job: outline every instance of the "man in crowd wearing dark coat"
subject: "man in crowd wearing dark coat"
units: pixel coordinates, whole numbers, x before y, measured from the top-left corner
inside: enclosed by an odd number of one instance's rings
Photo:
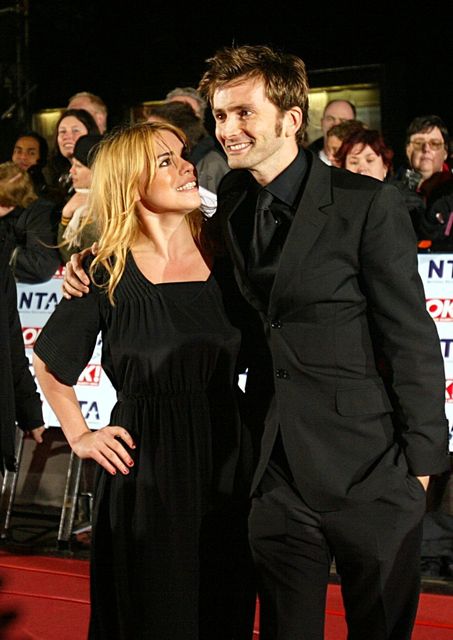
[[[15,454],[15,434],[16,424],[25,432],[29,431],[36,442],[41,443],[44,429],[44,422],[42,412],[42,402],[29,368],[29,363],[25,353],[21,326],[17,306],[16,285],[9,264],[9,253],[5,244],[5,235],[0,228],[0,389],[0,473],[17,470]]]
[[[15,278],[18,282],[33,283],[45,282],[51,278],[61,264],[60,256],[56,248],[57,210],[57,204],[36,195],[31,178],[26,171],[22,170],[12,162],[0,163],[0,226],[5,237],[5,249],[9,254],[9,261]]]

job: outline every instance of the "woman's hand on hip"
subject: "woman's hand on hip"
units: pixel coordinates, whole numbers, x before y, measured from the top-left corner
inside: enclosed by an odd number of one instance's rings
[[[82,459],[91,458],[99,464],[111,474],[115,475],[118,471],[125,475],[129,474],[129,469],[135,465],[124,444],[131,449],[135,449],[135,444],[131,436],[127,430],[122,427],[116,426],[107,426],[97,430],[85,432],[71,442],[71,446],[75,454]]]

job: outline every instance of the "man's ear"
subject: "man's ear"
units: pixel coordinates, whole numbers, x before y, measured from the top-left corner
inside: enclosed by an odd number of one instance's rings
[[[291,108],[285,112],[285,120],[286,124],[285,131],[285,136],[290,137],[295,136],[297,132],[301,127],[303,123],[303,119],[302,110],[296,106]]]

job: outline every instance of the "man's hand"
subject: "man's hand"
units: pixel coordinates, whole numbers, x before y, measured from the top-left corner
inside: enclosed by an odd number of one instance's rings
[[[80,297],[89,292],[89,287],[90,281],[87,274],[82,267],[83,261],[87,256],[91,254],[95,255],[97,247],[96,243],[90,248],[88,248],[79,253],[72,254],[70,261],[66,265],[64,280],[62,285],[63,295],[66,299],[70,299],[72,297]]]
[[[45,430],[45,426],[44,425],[29,431],[28,432],[35,441],[37,444],[41,444],[43,441],[43,437],[42,437]]]

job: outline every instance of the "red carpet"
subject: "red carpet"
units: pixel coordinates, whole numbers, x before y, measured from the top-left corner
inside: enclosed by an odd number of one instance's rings
[[[66,559],[43,556],[19,556],[0,552],[0,640],[85,640],[87,634],[89,610],[89,566],[87,561]],[[453,640],[453,597],[422,593],[415,629],[411,640]],[[346,628],[339,586],[329,585],[325,640],[346,640]],[[253,640],[259,640],[258,621]]]
[[[0,640],[84,640],[87,635],[89,610],[89,566],[87,561],[38,556],[15,556],[0,553]]]
[[[412,640],[453,640],[453,596],[445,596],[429,594],[422,594],[418,611],[415,628],[412,635]],[[326,611],[325,640],[346,640],[347,633],[341,596],[340,587],[336,585],[329,585]],[[255,625],[254,639],[259,640],[258,621]]]

